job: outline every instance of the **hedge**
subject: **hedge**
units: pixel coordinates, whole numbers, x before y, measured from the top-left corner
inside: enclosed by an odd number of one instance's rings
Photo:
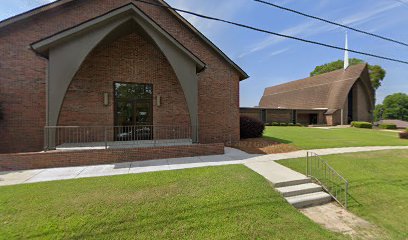
[[[263,122],[257,119],[245,116],[241,116],[240,119],[240,136],[242,139],[253,138],[258,138],[263,136],[263,133],[265,129],[265,126]]]
[[[367,122],[359,122],[355,121],[351,123],[351,126],[357,128],[363,128],[372,129],[373,125],[371,123]]]
[[[397,126],[394,124],[381,124],[380,123],[379,128],[386,129],[397,129]]]

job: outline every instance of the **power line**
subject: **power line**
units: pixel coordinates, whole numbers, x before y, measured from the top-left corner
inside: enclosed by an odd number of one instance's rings
[[[398,2],[402,4],[403,6],[408,7],[408,2],[401,0],[395,0],[393,1]]]
[[[276,8],[294,13],[300,15],[317,20],[344,28],[364,34],[378,38],[384,40],[399,44],[401,45],[408,46],[408,43],[406,43],[386,37],[382,36],[355,28],[351,27],[338,23],[325,19],[308,14],[295,10],[278,5],[268,2],[261,0],[253,0],[256,2],[262,3]],[[395,0],[401,3],[407,3],[400,0]]]
[[[358,54],[372,57],[390,61],[406,64],[408,64],[408,61],[401,60],[382,56],[373,54],[345,48],[332,45],[300,38],[292,36],[274,32],[254,27],[222,19],[204,15],[185,10],[172,7],[166,5],[149,2],[142,0],[134,0],[141,3],[142,3],[159,7],[165,8],[184,13],[205,19],[212,20],[229,24],[248,29],[281,37],[287,38],[304,42],[325,47],[339,50],[352,52]]]

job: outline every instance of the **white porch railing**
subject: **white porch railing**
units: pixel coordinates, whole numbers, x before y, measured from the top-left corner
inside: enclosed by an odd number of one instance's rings
[[[117,148],[161,146],[183,145],[192,143],[192,128],[188,125],[181,126],[177,125],[170,126],[158,125],[138,125],[136,126],[67,126],[45,127],[44,142],[45,150],[59,149],[90,148],[106,149],[111,148]]]

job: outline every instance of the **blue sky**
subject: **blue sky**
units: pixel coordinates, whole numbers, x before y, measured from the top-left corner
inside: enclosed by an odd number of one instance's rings
[[[251,76],[248,80],[241,82],[241,106],[253,106],[257,105],[265,87],[307,77],[314,67],[324,63],[343,58],[343,52],[264,34],[220,23],[185,15],[185,17],[228,55]],[[216,17],[239,22],[277,32],[340,46],[344,46],[344,29],[263,5],[250,0],[167,0],[172,6]],[[402,41],[408,43],[408,0],[272,0],[268,0],[274,3],[345,24],[354,27]],[[377,93],[377,101],[381,103],[385,96],[397,92],[403,92],[408,93],[408,65],[401,64],[350,53],[350,57],[360,58],[372,64],[378,64],[387,70],[387,76]],[[408,47],[402,46],[348,30],[349,40],[349,47],[353,49],[404,60],[408,60]],[[0,9],[0,20],[15,15],[51,1],[47,0],[10,0],[1,2]]]

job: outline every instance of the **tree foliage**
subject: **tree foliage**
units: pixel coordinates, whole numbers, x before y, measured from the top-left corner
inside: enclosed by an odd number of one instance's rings
[[[372,83],[373,88],[376,90],[381,86],[381,83],[385,77],[386,76],[386,72],[381,66],[377,65],[368,65],[370,76]],[[314,76],[325,73],[341,69],[344,67],[344,62],[343,60],[339,60],[337,61],[336,61],[321,65],[316,67],[313,72],[311,72],[310,76]],[[354,65],[364,63],[364,61],[360,59],[353,58],[351,59],[350,60],[350,65]]]
[[[374,121],[379,121],[383,119],[384,107],[384,105],[383,104],[379,104],[377,105],[376,106],[374,112]]]
[[[401,120],[408,121],[408,95],[404,93],[396,93],[391,95],[390,95],[385,98],[383,104],[377,105],[375,111],[374,110],[375,119],[377,120],[388,119],[396,119]]]

